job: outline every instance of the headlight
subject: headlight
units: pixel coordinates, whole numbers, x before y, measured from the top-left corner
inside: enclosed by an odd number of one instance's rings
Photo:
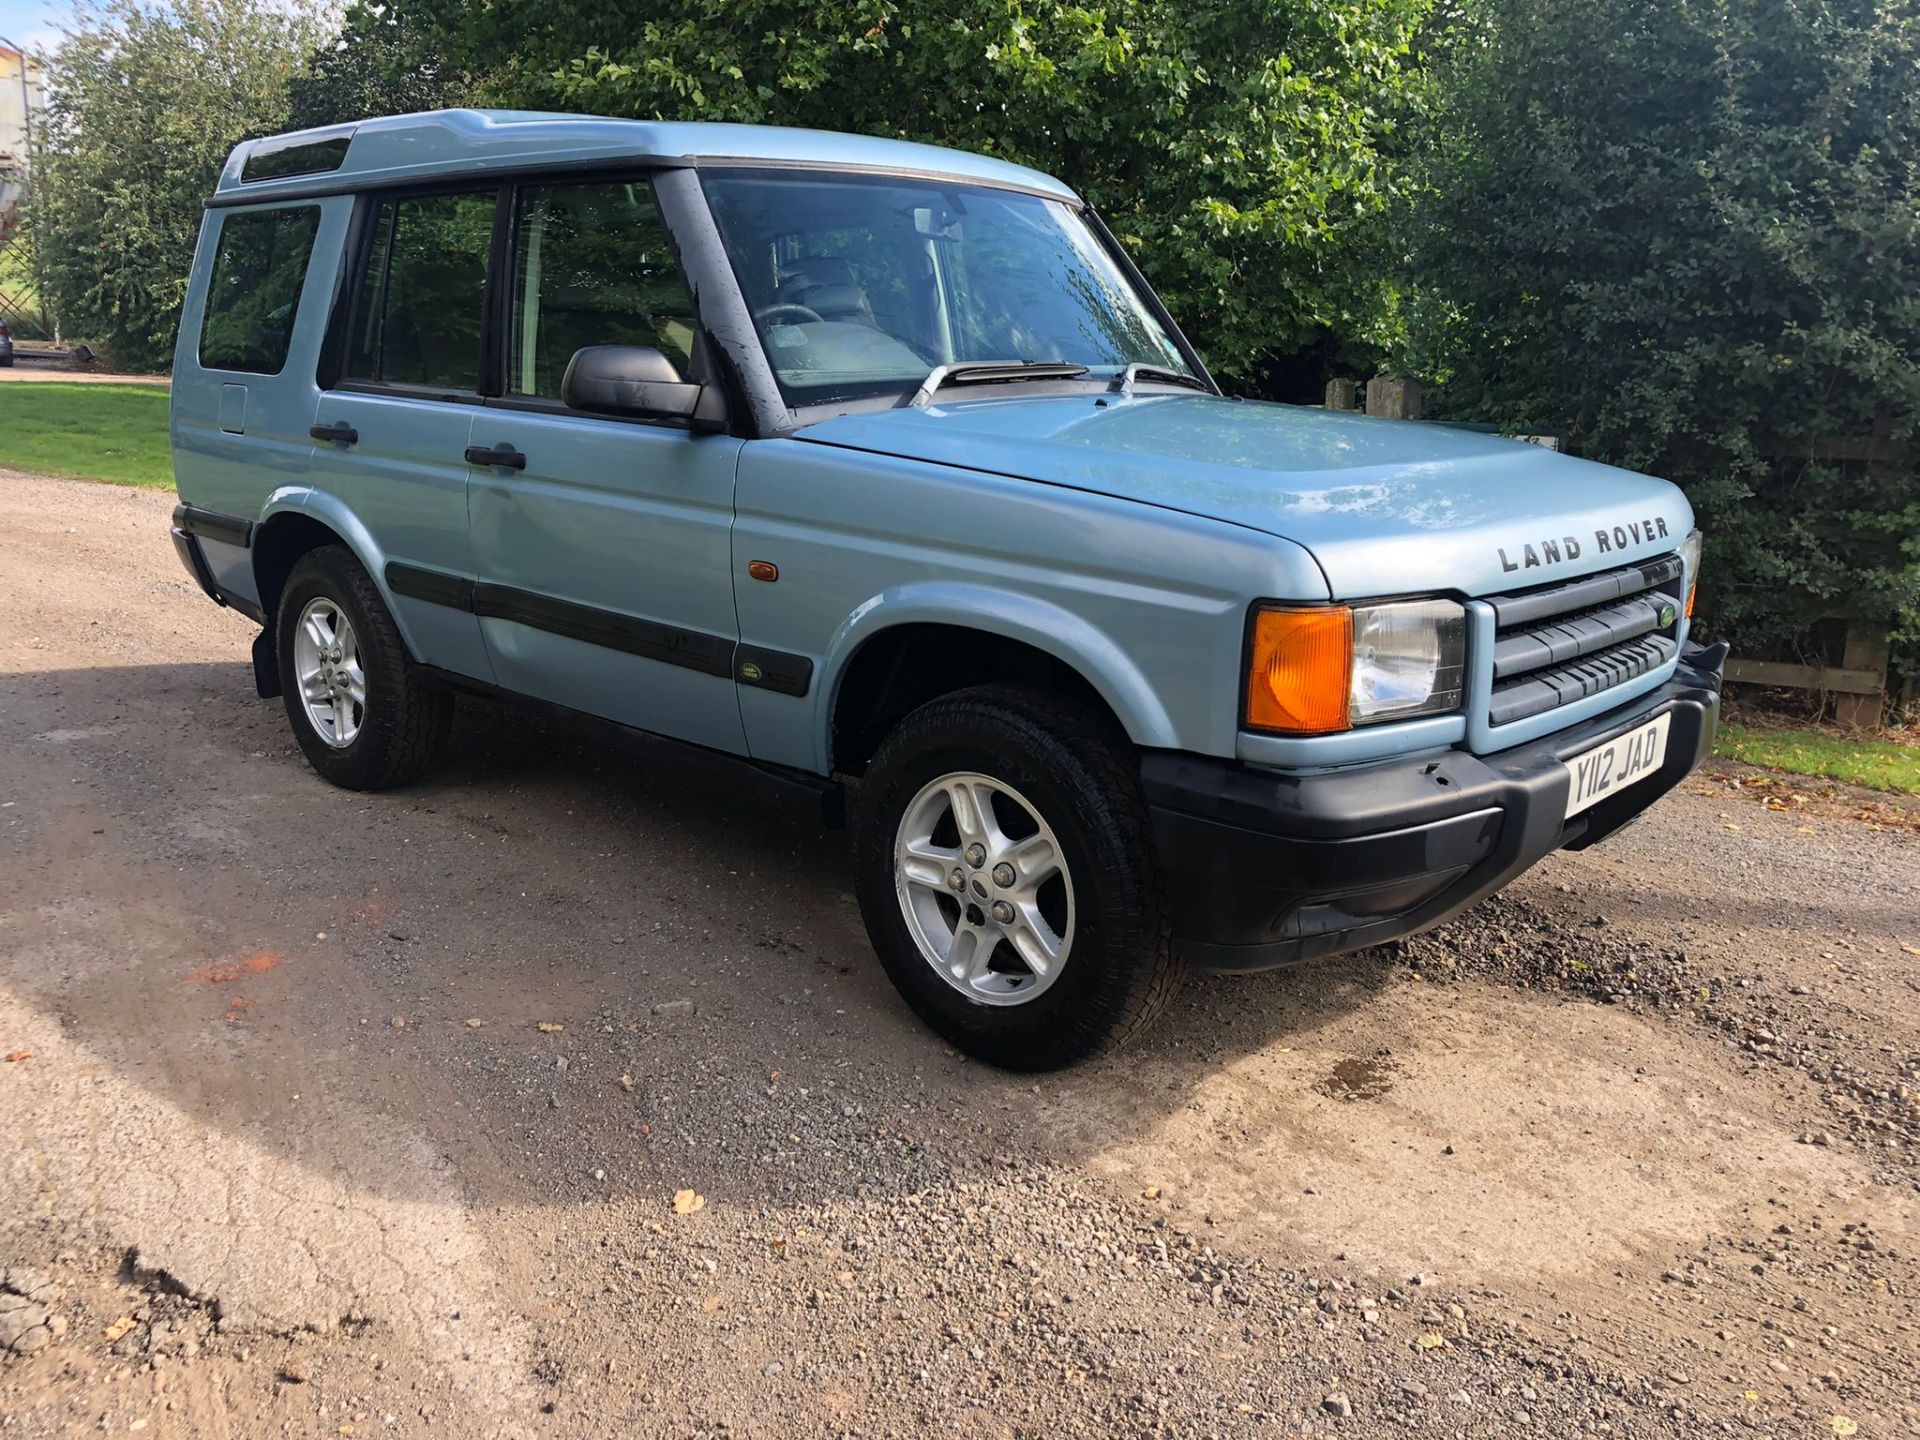
[[[1684,581],[1687,586],[1684,611],[1686,617],[1690,619],[1694,613],[1703,549],[1703,535],[1696,529],[1686,539],[1680,548],[1684,566]]]
[[[1466,621],[1462,607],[1448,600],[1420,600],[1363,606],[1263,607],[1255,611],[1249,648],[1245,719],[1251,728],[1300,734],[1337,732],[1359,725],[1456,709],[1462,701]]]
[[[1444,599],[1365,606],[1354,611],[1354,659],[1350,690],[1350,717],[1355,725],[1455,709],[1461,705],[1464,679],[1465,615],[1461,605]]]

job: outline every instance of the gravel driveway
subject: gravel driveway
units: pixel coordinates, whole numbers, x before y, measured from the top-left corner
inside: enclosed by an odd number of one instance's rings
[[[279,705],[252,696],[246,622],[202,599],[165,540],[170,496],[0,473],[0,1352],[0,1435],[881,1436],[1920,1435],[1920,822],[1908,811],[1703,775],[1607,846],[1551,860],[1508,893],[1427,938],[1288,974],[1197,981],[1146,1044],[1057,1077],[1010,1077],[964,1061],[912,1022],[870,956],[851,895],[844,845],[806,795],[667,743],[613,748],[476,704],[461,710],[450,761],[422,786],[372,797],[329,789],[300,760]]]

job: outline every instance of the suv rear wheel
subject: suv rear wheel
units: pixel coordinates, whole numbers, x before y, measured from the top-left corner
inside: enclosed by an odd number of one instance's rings
[[[370,577],[344,545],[313,549],[296,563],[282,592],[276,624],[277,655],[282,693],[296,738],[312,767],[333,784],[356,790],[379,790],[415,779],[431,765],[445,742],[451,725],[452,696],[418,677],[386,604]]]
[[[1046,691],[996,685],[936,699],[908,716],[884,742],[854,796],[856,881],[866,927],[887,972],[908,1003],[940,1034],[974,1057],[1014,1070],[1045,1070],[1071,1063],[1141,1033],[1169,1005],[1184,971],[1172,953],[1133,748],[1105,717]]]

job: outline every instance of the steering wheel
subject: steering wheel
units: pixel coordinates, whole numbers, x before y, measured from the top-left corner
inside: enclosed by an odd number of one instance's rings
[[[775,323],[774,317],[782,315],[795,315],[805,322],[824,323],[824,317],[808,307],[797,303],[783,302],[769,305],[755,312],[755,319],[769,323]]]

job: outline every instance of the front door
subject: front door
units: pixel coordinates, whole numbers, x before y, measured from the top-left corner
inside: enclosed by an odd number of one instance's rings
[[[744,754],[746,746],[731,672],[736,631],[729,550],[738,439],[573,412],[561,400],[562,378],[575,351],[590,345],[615,344],[657,347],[687,373],[696,329],[694,310],[645,177],[521,185],[515,201],[502,338],[504,393],[475,412],[470,445],[516,462],[476,464],[467,485],[476,574],[474,608],[499,685],[640,728]]]

